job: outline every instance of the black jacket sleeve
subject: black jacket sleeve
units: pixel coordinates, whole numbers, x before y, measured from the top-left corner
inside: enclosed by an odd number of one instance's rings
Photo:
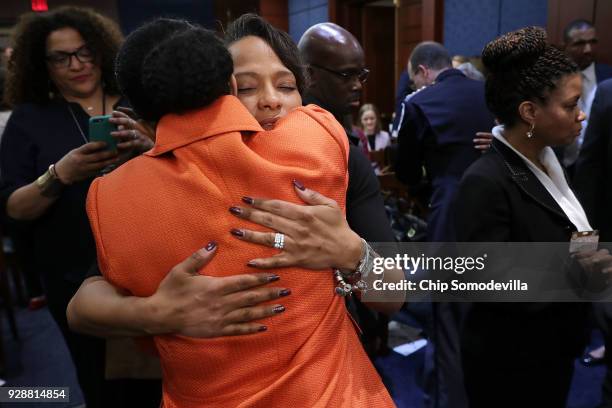
[[[349,174],[349,181],[346,202],[346,214],[348,223],[352,230],[368,242],[394,242],[394,237],[386,214],[378,180],[367,157],[357,147],[351,144],[349,152],[348,170]]]
[[[37,153],[36,148],[29,135],[24,128],[24,123],[32,119],[27,117],[21,108],[17,108],[12,114],[7,123],[0,146],[0,208],[3,214],[6,214],[6,206],[8,199],[15,190],[34,181],[39,175],[36,171],[35,158]]]
[[[423,164],[423,153],[422,142],[424,138],[426,130],[429,125],[427,120],[416,105],[408,101],[403,103],[404,109],[404,115],[398,131],[398,152],[395,167],[396,174],[399,180],[409,185],[416,185],[421,181],[423,174],[422,168]]]

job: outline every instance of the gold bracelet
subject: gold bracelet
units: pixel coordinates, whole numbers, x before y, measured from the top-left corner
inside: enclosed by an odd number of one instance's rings
[[[55,169],[55,165],[51,164],[46,172],[41,175],[36,181],[36,186],[40,189],[41,195],[50,198],[54,198],[60,195],[64,185],[57,176]]]

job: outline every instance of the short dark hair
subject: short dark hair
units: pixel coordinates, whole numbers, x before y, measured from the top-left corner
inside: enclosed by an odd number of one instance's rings
[[[296,45],[287,33],[276,28],[260,16],[252,13],[248,13],[241,16],[228,25],[225,35],[225,41],[228,46],[244,37],[251,36],[259,37],[269,45],[281,61],[285,67],[291,71],[295,76],[297,89],[301,93],[307,88],[308,80],[306,69],[299,51]]]
[[[122,94],[127,98],[136,111],[150,109],[148,105],[151,101],[148,98],[142,91],[142,85],[141,81],[142,73],[142,67],[144,59],[149,52],[162,41],[167,39],[173,34],[187,29],[191,26],[187,21],[175,19],[159,18],[143,25],[135,30],[129,35],[119,51],[117,57],[115,64],[115,68],[118,84]]]
[[[447,49],[441,44],[436,42],[429,41],[425,42],[422,42],[417,45],[412,52],[409,60],[413,70],[420,65],[436,70],[447,68],[452,66],[452,61]]]
[[[570,40],[570,31],[577,29],[585,29],[594,28],[593,24],[589,21],[584,19],[578,19],[571,22],[564,28],[563,33],[563,38],[566,45]]]
[[[233,70],[233,63],[231,57],[224,44],[214,32],[184,21],[165,19],[158,19],[139,28],[128,37],[117,58],[117,76],[120,86],[132,104],[136,113],[146,120],[157,121],[163,116],[170,113],[180,113],[208,105],[219,97],[230,93],[229,83]],[[140,81],[133,82],[135,73],[140,75]]]
[[[113,66],[116,54],[121,44],[123,37],[116,23],[90,9],[74,7],[61,7],[53,11],[45,13],[27,13],[21,17],[15,29],[13,41],[14,49],[9,60],[5,100],[11,106],[22,103],[44,103],[49,101],[51,92],[56,91],[50,79],[46,62],[46,40],[51,32],[64,28],[72,28],[79,32],[85,41],[95,54],[102,73],[102,80],[105,91],[109,94],[120,94],[116,84]]]
[[[482,57],[483,62],[488,71],[485,87],[485,94],[488,107],[502,124],[511,127],[519,120],[518,106],[525,100],[546,102],[550,91],[556,88],[559,79],[564,76],[578,72],[578,66],[564,53],[548,43],[545,31],[538,27],[526,27],[506,34],[488,43],[483,50]]]

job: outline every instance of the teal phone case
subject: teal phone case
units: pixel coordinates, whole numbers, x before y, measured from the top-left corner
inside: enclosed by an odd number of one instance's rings
[[[108,121],[113,115],[103,115],[99,116],[94,116],[89,119],[89,140],[93,142],[94,141],[102,141],[107,143],[107,150],[117,150],[117,144],[116,139],[112,137],[110,133],[117,130],[117,126]]]

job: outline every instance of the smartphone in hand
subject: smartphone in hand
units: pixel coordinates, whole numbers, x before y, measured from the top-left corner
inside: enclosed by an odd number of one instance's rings
[[[98,141],[102,141],[107,143],[107,146],[105,150],[117,151],[117,141],[110,133],[117,130],[117,126],[109,121],[112,115],[102,115],[100,116],[94,116],[89,119],[89,140],[93,142]]]

